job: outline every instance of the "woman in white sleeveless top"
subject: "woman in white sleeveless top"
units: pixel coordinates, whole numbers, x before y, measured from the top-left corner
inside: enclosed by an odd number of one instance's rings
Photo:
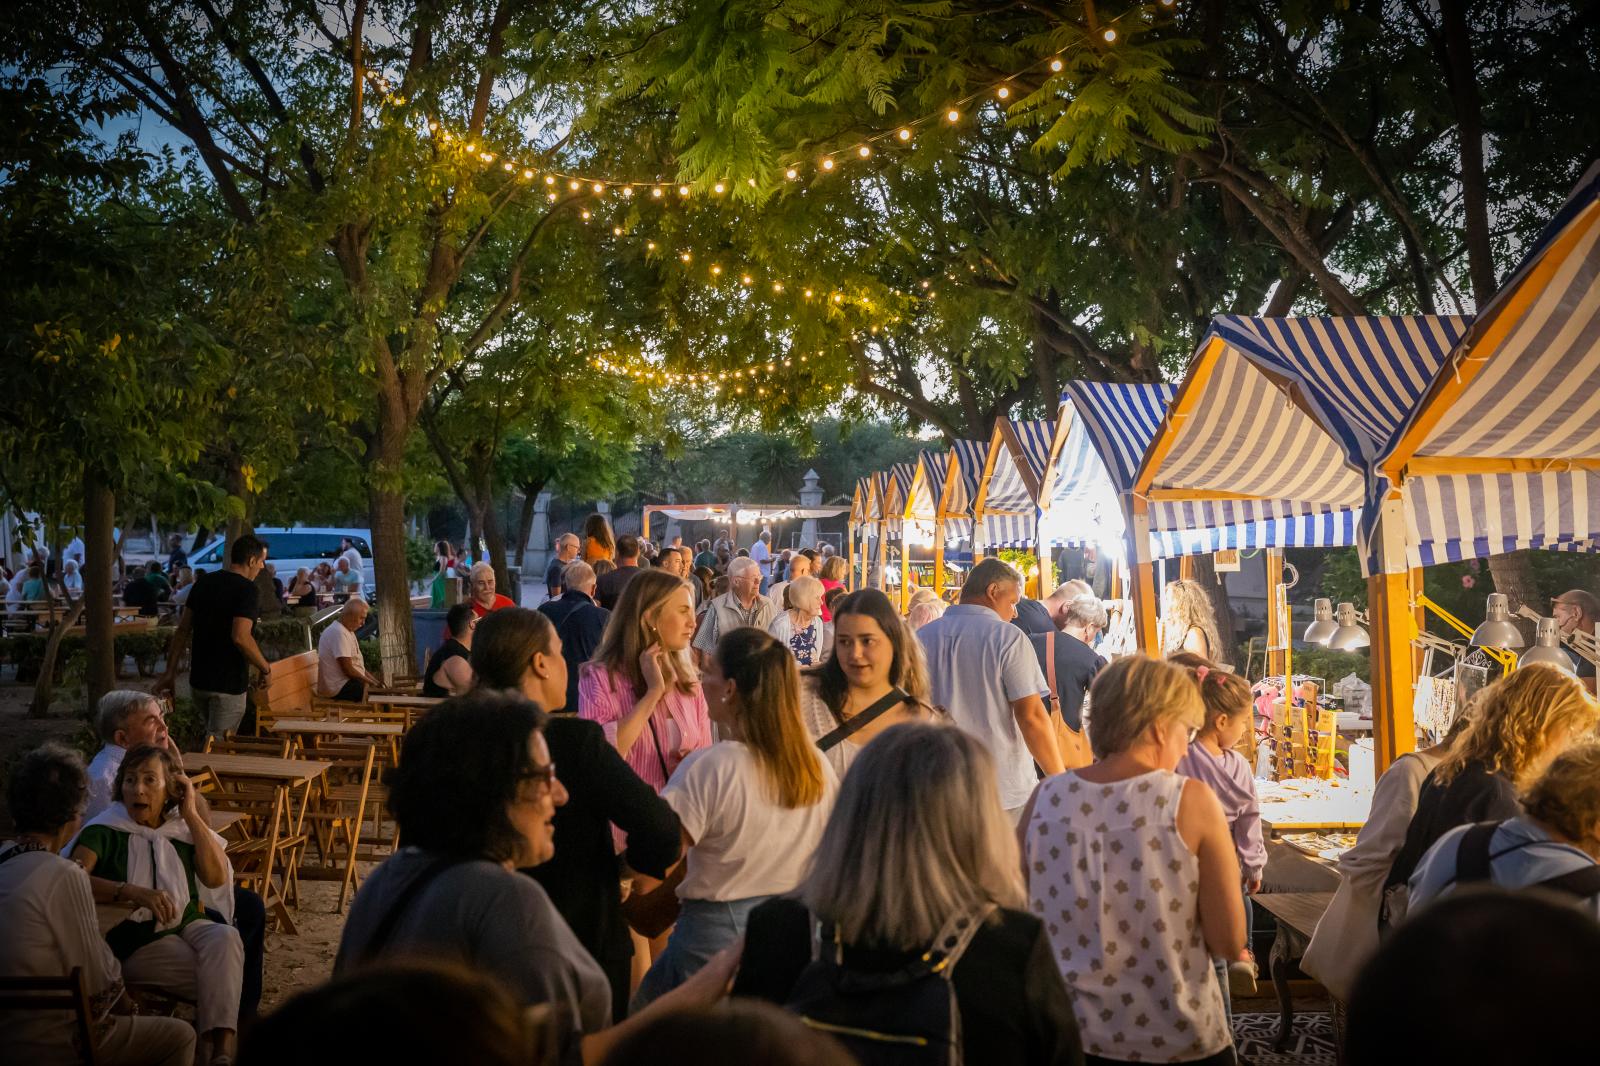
[[[1238,865],[1222,806],[1206,784],[1174,773],[1203,717],[1198,691],[1181,668],[1134,654],[1115,661],[1094,680],[1089,735],[1096,763],[1041,781],[1020,821],[1031,908],[1046,924],[1055,956],[1077,1011],[1087,1062],[1203,1063],[1232,1066],[1234,1055],[1224,1004],[1211,959],[1238,957],[1246,936]]]

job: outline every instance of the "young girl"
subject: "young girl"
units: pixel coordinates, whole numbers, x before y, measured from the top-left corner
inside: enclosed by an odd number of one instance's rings
[[[1266,857],[1253,772],[1247,760],[1235,750],[1244,735],[1253,728],[1253,705],[1249,684],[1239,675],[1227,672],[1199,656],[1184,652],[1171,655],[1168,660],[1188,670],[1200,690],[1206,718],[1176,772],[1207,783],[1221,801],[1235,846],[1243,881],[1248,932],[1250,911],[1249,896],[1259,890]],[[1219,974],[1224,990],[1237,994],[1254,994],[1257,969],[1248,945],[1239,958],[1227,961],[1225,974],[1219,961]]]
[[[194,788],[174,756],[164,748],[143,744],[127,752],[117,772],[113,793],[119,800],[85,825],[68,847],[68,854],[89,874],[95,902],[132,904],[133,911],[105,935],[129,983],[155,985],[196,1003],[196,1029],[200,1031],[204,1063],[232,1063],[243,974],[243,946],[235,928],[206,919],[203,908],[209,904],[227,917],[232,909],[231,872],[221,838],[207,826]]]

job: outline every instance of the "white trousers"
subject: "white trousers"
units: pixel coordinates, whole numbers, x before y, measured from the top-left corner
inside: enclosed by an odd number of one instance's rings
[[[192,1000],[196,1006],[196,1027],[202,1034],[215,1029],[236,1030],[243,973],[243,946],[235,928],[203,919],[192,922],[178,932],[164,936],[137,950],[122,964],[124,979],[131,985],[149,985],[186,1000]]]
[[[192,1066],[196,1041],[195,1029],[184,1020],[173,1018],[134,1016],[120,1016],[115,1018],[109,1032],[95,1044],[95,1062],[114,1066]]]

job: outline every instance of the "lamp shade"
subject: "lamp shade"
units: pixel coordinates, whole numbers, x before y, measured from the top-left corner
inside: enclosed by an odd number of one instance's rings
[[[1327,598],[1317,598],[1314,604],[1314,620],[1309,624],[1304,632],[1302,639],[1307,642],[1326,646],[1339,628],[1334,619],[1332,601]]]
[[[1336,614],[1337,628],[1330,638],[1327,645],[1331,650],[1350,651],[1368,647],[1371,643],[1368,631],[1358,623],[1356,610],[1351,602],[1340,602]]]
[[[1485,621],[1475,629],[1470,641],[1471,646],[1511,649],[1525,647],[1526,643],[1521,631],[1510,619],[1509,602],[1506,594],[1492,593],[1487,597]]]
[[[1559,631],[1555,618],[1541,617],[1537,623],[1535,644],[1522,654],[1519,660],[1519,666],[1541,663],[1553,666],[1570,674],[1575,673],[1572,659],[1560,645]]]

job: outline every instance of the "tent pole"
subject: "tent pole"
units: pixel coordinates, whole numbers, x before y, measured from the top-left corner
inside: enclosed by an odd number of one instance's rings
[[[1397,493],[1382,502],[1375,534],[1378,569],[1367,578],[1376,772],[1381,775],[1398,757],[1415,748],[1415,726],[1413,714],[1414,682],[1410,641],[1411,619],[1403,505]]]
[[[650,531],[652,508],[647,506],[642,510],[641,533],[641,540],[648,541]]]
[[[848,564],[846,585],[847,591],[855,591],[856,587],[854,577],[855,553],[855,524],[847,521],[847,556]]]
[[[1286,609],[1286,591],[1283,587],[1283,553],[1279,550],[1270,548],[1265,551],[1265,582],[1268,594],[1268,617],[1266,675],[1271,676],[1281,676],[1285,677],[1286,699],[1292,699],[1289,657],[1288,649],[1292,634],[1284,630],[1288,620],[1280,610],[1280,602]],[[1189,557],[1185,557],[1185,562],[1192,564]]]
[[[1153,656],[1159,656],[1159,645],[1157,637],[1157,605],[1154,568],[1150,548],[1149,518],[1146,503],[1136,496],[1132,502],[1129,530],[1133,543],[1130,564],[1130,589],[1134,612],[1136,644],[1140,651]]]

